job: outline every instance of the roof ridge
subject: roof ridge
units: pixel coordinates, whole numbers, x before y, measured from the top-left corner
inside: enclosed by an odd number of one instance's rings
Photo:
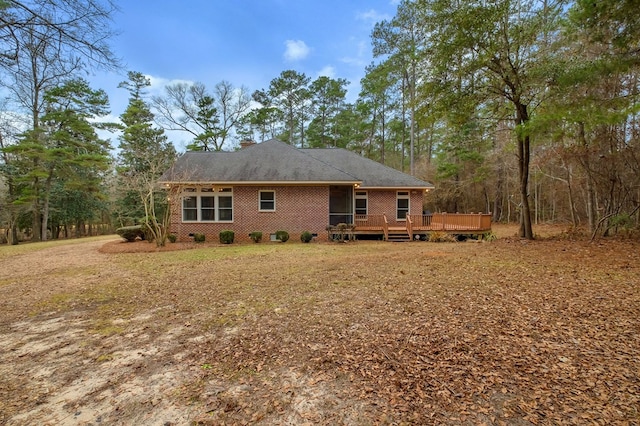
[[[268,142],[273,143],[277,143],[287,147],[299,153],[304,155],[312,161],[317,162],[332,169],[345,174],[349,176],[358,181],[363,181],[356,176],[329,163],[304,152],[305,149],[314,149],[312,148],[299,148],[295,146],[280,140],[276,138],[273,138],[266,141],[260,142],[263,143]]]
[[[346,174],[352,177],[357,180],[362,181],[362,179],[345,170],[343,170],[340,168],[321,159],[314,157],[308,153],[307,152],[303,152],[303,150],[318,150],[327,149],[345,150],[341,148],[296,148],[297,150],[306,155],[309,157],[313,158],[314,160],[322,163],[329,167]]]

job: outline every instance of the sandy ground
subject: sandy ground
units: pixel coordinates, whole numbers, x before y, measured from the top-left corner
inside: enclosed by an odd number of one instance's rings
[[[241,247],[185,252],[159,252],[149,243],[122,244],[119,240],[81,242],[0,258],[0,425],[101,425],[271,424],[286,425],[325,424],[497,424],[640,424],[639,380],[640,326],[640,256],[637,242],[594,244],[564,240],[529,243],[510,239],[495,243],[366,243],[286,246],[266,245],[246,254]],[[508,236],[512,228],[497,231]],[[172,249],[190,249],[187,244]]]
[[[65,312],[49,311],[9,323],[3,322],[0,331],[0,371],[1,397],[20,407],[30,406],[29,410],[10,415],[0,414],[0,423],[11,425],[148,424],[186,424],[191,416],[182,406],[179,411],[167,400],[177,384],[194,375],[188,366],[181,363],[180,339],[175,338],[182,333],[179,327],[157,338],[150,338],[143,323],[153,320],[154,312],[143,312],[131,318],[113,319],[112,326],[128,329],[125,334],[111,334],[110,330],[96,329],[96,323],[83,312],[82,302],[78,300],[78,309]],[[29,312],[53,297],[92,288],[105,280],[125,279],[106,255],[98,251],[106,242],[100,241],[46,249],[12,258],[9,264],[5,261],[0,270],[0,281],[6,287],[8,281],[24,284],[19,291],[4,294],[1,306],[5,313]],[[162,367],[148,371],[155,363]],[[137,407],[133,417],[129,407]],[[89,274],[78,272],[94,271]]]

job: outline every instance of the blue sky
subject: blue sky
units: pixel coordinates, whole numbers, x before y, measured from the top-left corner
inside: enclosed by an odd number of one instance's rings
[[[364,75],[365,68],[372,60],[370,34],[375,22],[394,17],[398,0],[187,0],[180,2],[165,0],[128,0],[120,2],[121,11],[114,16],[114,27],[120,34],[114,39],[113,48],[128,70],[139,71],[151,77],[152,85],[151,94],[161,94],[165,84],[177,81],[201,82],[211,88],[224,79],[237,87],[243,85],[251,92],[268,87],[270,81],[286,69],[294,69],[314,79],[321,75],[348,79],[351,83],[348,98],[353,101],[359,92],[359,81]],[[124,89],[117,89],[118,83],[126,79],[126,74],[100,73],[90,78],[93,87],[104,89],[110,97],[113,116],[118,117],[126,108],[127,94]],[[174,141],[179,148],[182,141]]]

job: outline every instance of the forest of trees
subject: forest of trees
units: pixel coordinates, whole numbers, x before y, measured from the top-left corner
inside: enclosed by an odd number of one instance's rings
[[[401,1],[393,18],[376,24],[370,38],[375,61],[367,67],[356,102],[347,102],[347,80],[322,76],[314,80],[297,70],[285,70],[264,88],[235,87],[227,81],[168,85],[161,96],[148,97],[149,77],[131,70],[119,87],[129,92],[129,103],[117,124],[97,121],[110,112],[106,93],[81,78],[88,69],[123,69],[109,45],[115,4],[108,0],[4,0],[0,2],[0,84],[6,97],[0,106],[0,226],[7,241],[15,244],[22,236],[36,241],[86,233],[91,227],[108,229],[138,223],[155,223],[158,230],[167,211],[166,201],[154,182],[179,154],[164,132],[179,130],[191,138],[187,150],[233,150],[243,138],[261,141],[275,137],[298,147],[341,147],[436,184],[436,190],[429,193],[425,210],[452,212],[492,212],[494,221],[519,222],[521,238],[534,238],[534,224],[549,221],[587,229],[596,236],[640,227],[640,123],[639,119],[640,11],[636,0],[597,3],[590,0],[425,0]],[[98,136],[106,129],[117,135],[118,147]]]

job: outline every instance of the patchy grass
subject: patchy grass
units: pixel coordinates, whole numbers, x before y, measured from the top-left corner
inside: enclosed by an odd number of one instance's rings
[[[96,242],[64,248],[57,247],[3,258],[0,286],[0,344],[6,349],[0,357],[0,423],[86,422],[176,424],[543,424],[634,424],[640,422],[640,244],[633,240],[592,242],[566,239],[561,228],[540,227],[541,242],[515,239],[515,227],[496,227],[497,241],[486,243],[377,242],[206,245],[175,251],[109,254]],[[133,247],[108,243],[111,249]],[[35,305],[38,315],[28,316]],[[65,273],[64,261],[73,273]]]
[[[10,257],[22,254],[30,253],[45,249],[50,248],[80,244],[85,244],[89,242],[100,241],[107,241],[116,239],[120,239],[120,237],[116,235],[103,235],[101,236],[87,237],[75,239],[51,240],[43,242],[23,242],[17,245],[1,244],[0,247],[0,259],[7,257]]]

